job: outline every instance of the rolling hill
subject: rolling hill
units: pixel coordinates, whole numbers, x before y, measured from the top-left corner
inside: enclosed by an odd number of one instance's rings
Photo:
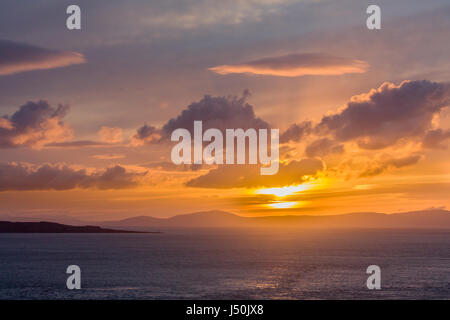
[[[253,227],[274,228],[278,227],[283,228],[287,227],[292,228],[417,228],[450,229],[450,212],[446,210],[425,210],[420,211],[392,214],[374,213],[374,212],[316,216],[312,215],[291,215],[259,217],[244,217],[222,211],[210,211],[179,215],[169,218],[157,218],[149,216],[142,216],[130,218],[122,220],[101,222],[96,224],[106,227],[141,229],[154,228],[246,228]]]

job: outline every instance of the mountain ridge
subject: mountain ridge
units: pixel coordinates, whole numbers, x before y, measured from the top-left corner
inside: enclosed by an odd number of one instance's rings
[[[140,231],[157,230],[165,228],[250,228],[254,227],[265,228],[381,228],[402,228],[411,229],[415,228],[450,229],[450,211],[442,209],[428,209],[422,210],[389,214],[373,212],[360,212],[332,215],[297,215],[293,214],[274,216],[261,216],[247,217],[224,211],[218,210],[204,211],[178,215],[166,218],[161,218],[142,215],[119,220],[88,222],[69,217],[68,221],[75,221],[77,226],[95,225],[105,228],[125,228]],[[61,223],[66,217],[56,217],[52,219],[45,219],[55,223]],[[16,218],[21,221],[27,218]],[[10,220],[15,220],[9,216]]]
[[[335,215],[290,215],[276,216],[246,217],[223,211],[207,211],[178,215],[167,218],[157,218],[150,216],[143,216],[135,217],[114,221],[108,221],[100,222],[99,225],[113,227],[151,227],[156,228],[175,227],[179,228],[236,227],[295,227],[299,228],[303,227],[326,228],[427,228],[450,229],[450,211],[437,209],[388,214],[373,212],[367,212],[351,213]]]

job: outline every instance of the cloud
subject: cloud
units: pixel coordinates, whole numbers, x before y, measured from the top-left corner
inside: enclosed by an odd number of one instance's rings
[[[54,142],[45,144],[46,147],[67,148],[74,148],[105,147],[122,146],[120,144],[123,140],[123,129],[116,127],[112,127],[102,126],[98,133],[101,141],[87,140],[78,140],[59,142]]]
[[[75,169],[65,165],[53,164],[45,164],[40,166],[36,166],[22,163],[10,163],[0,165],[0,191],[15,190],[69,190],[78,188],[83,189],[93,188],[100,189],[120,189],[133,187],[138,184],[138,178],[146,174],[129,172],[123,167],[117,165],[100,171],[89,173],[84,169]]]
[[[77,52],[52,50],[12,41],[0,40],[0,75],[9,75],[27,71],[49,69],[57,68],[77,64],[85,63],[85,59],[83,55]]]
[[[357,140],[359,147],[363,149],[381,149],[393,145],[401,139],[408,139],[422,137],[432,126],[432,119],[445,107],[450,104],[450,85],[423,80],[421,81],[404,81],[397,86],[389,82],[384,83],[377,89],[373,89],[367,93],[352,97],[343,109],[337,113],[325,116],[315,128],[315,132],[320,135],[331,134],[337,141],[344,142],[352,140]]]
[[[198,164],[183,164],[177,165],[172,162],[166,161],[160,161],[156,162],[152,162],[140,165],[140,166],[148,168],[160,170],[165,171],[176,171],[180,172],[197,171],[203,169],[203,168],[208,165]]]
[[[57,142],[45,144],[45,147],[67,148],[74,148],[93,147],[102,147],[111,146],[110,144],[103,142],[88,140],[74,140],[76,141]]]
[[[240,128],[244,129],[252,128],[256,129],[269,128],[269,124],[260,118],[256,117],[252,106],[247,103],[246,100],[249,94],[246,90],[242,97],[231,96],[225,97],[213,97],[208,95],[204,96],[202,100],[193,103],[183,110],[179,116],[168,121],[162,128],[163,136],[169,137],[173,131],[179,128],[184,128],[189,130],[193,135],[193,125],[195,120],[202,120],[204,131],[210,128],[216,128],[224,132],[229,128]]]
[[[112,160],[125,158],[125,155],[121,154],[101,154],[97,155],[93,155],[92,157],[99,160]]]
[[[160,128],[158,129],[152,126],[145,125],[138,129],[133,138],[135,144],[144,143],[149,143],[165,141],[170,141],[170,137],[173,131],[180,128],[187,129],[193,135],[193,129],[194,121],[202,121],[203,131],[212,128],[216,128],[220,130],[224,133],[226,129],[241,128],[245,130],[251,128],[257,129],[271,128],[268,123],[255,115],[253,107],[246,102],[246,98],[250,95],[246,89],[241,97],[234,96],[218,97],[213,97],[206,94],[199,102],[193,102],[176,117],[171,119]]]
[[[123,138],[123,131],[121,128],[117,127],[112,127],[102,126],[98,133],[99,136],[101,141],[107,143],[118,143],[122,142]]]
[[[260,75],[266,75],[288,77],[295,77],[309,75],[340,75],[348,73],[364,73],[368,68],[367,62],[358,60],[319,53],[309,53],[305,54],[293,54],[282,56],[270,57],[237,64],[225,65],[220,65],[208,69],[214,72],[222,75],[236,73],[248,73]]]
[[[384,172],[390,168],[400,168],[410,166],[415,164],[423,157],[420,155],[408,155],[408,156],[397,158],[391,158],[383,160],[379,162],[376,161],[372,163],[361,173],[360,173],[359,177],[370,177],[378,175]]]
[[[206,174],[190,180],[185,184],[190,187],[227,189],[228,188],[245,188],[268,187],[286,186],[303,183],[306,179],[305,176],[315,175],[319,171],[324,170],[324,165],[322,161],[317,159],[303,159],[301,160],[294,160],[287,163],[280,163],[278,174],[271,176],[266,176],[260,175],[260,170],[259,166],[251,165],[223,165],[211,170]]]
[[[216,2],[193,0],[179,2],[174,7],[165,3],[162,6],[155,2],[149,6],[148,3],[143,7],[133,11],[132,15],[138,15],[130,17],[132,22],[136,21],[141,25],[145,27],[152,27],[159,30],[188,29],[202,28],[218,25],[235,25],[245,23],[261,21],[265,16],[272,15],[280,11],[285,5],[299,1],[297,0],[224,0]]]
[[[308,157],[322,156],[333,153],[337,154],[341,154],[344,153],[344,146],[341,144],[336,144],[336,142],[327,138],[323,138],[316,140],[310,144],[306,147],[305,152]]]
[[[68,106],[60,105],[56,108],[51,107],[47,101],[42,100],[37,102],[28,102],[22,106],[11,116],[4,116],[0,118],[0,148],[8,148],[24,146],[35,148],[39,148],[46,144],[64,141],[72,137],[72,131],[62,120],[69,108]]]
[[[145,144],[155,143],[160,141],[161,139],[161,132],[155,127],[145,124],[137,130],[136,134],[132,137],[131,142],[132,145],[137,146]]]
[[[312,125],[310,121],[304,121],[298,124],[293,124],[285,131],[280,135],[280,143],[297,142],[298,142],[303,138],[307,136],[311,133]]]
[[[424,148],[433,149],[446,149],[447,146],[443,144],[446,140],[450,139],[450,130],[434,129],[436,130],[431,130],[427,132],[423,140],[422,145]]]

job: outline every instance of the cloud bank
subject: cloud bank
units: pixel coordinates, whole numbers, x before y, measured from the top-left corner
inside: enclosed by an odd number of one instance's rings
[[[373,89],[369,93],[354,96],[340,112],[330,115],[324,116],[315,129],[317,134],[331,134],[337,141],[344,142],[356,139],[360,148],[373,150],[380,149],[393,145],[401,139],[423,137],[432,127],[432,120],[442,109],[450,104],[450,85],[423,80],[421,81],[404,81],[397,86],[393,83],[385,82],[377,89]]]
[[[0,191],[15,190],[69,190],[78,188],[83,189],[93,188],[105,190],[106,189],[120,189],[133,187],[137,185],[139,177],[145,175],[145,173],[137,173],[129,172],[123,167],[117,165],[100,171],[89,173],[84,169],[75,169],[65,165],[59,165],[45,164],[40,166],[36,166],[20,163],[0,164]]]
[[[322,157],[332,154],[343,154],[343,163],[348,163],[347,150],[354,156],[359,154],[369,158],[366,168],[360,173],[358,177],[372,177],[383,173],[391,169],[396,169],[413,165],[422,159],[426,149],[447,149],[447,140],[450,140],[450,130],[436,128],[436,124],[444,109],[450,106],[450,84],[435,82],[426,80],[414,81],[406,80],[397,85],[387,82],[383,83],[380,87],[359,95],[353,96],[345,106],[337,112],[323,116],[318,124],[313,125],[308,121],[292,125],[280,135],[282,143],[299,142],[305,142],[304,154],[309,157]],[[394,147],[398,150],[402,150],[403,156],[392,156],[385,158],[376,157],[380,150]]]

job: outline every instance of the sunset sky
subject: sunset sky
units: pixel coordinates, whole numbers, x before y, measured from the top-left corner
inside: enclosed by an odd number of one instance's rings
[[[391,213],[450,206],[450,5],[447,0],[414,0],[376,1],[381,8],[382,30],[368,30],[366,26],[366,7],[373,1],[289,0],[190,0],[76,1],[82,12],[82,30],[68,30],[65,23],[67,6],[75,2],[55,0],[25,1],[1,0],[0,10],[0,216],[46,217],[53,215],[66,215],[85,220],[113,220],[139,215],[161,217],[206,210],[223,210],[242,215],[329,214],[372,211]],[[170,133],[177,128],[192,129],[193,120],[202,120],[204,128],[280,128],[280,169],[276,176],[260,176],[259,166],[237,165],[174,165],[171,161]]]

